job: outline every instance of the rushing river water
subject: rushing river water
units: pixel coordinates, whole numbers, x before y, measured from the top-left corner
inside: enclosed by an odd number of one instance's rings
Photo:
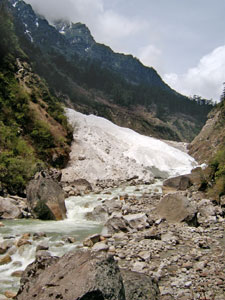
[[[5,226],[0,228],[0,243],[6,240],[11,240],[15,243],[25,233],[31,233],[31,245],[24,245],[18,248],[16,246],[12,246],[9,251],[12,260],[9,264],[0,265],[0,295],[3,294],[6,290],[17,291],[19,286],[20,278],[12,276],[13,272],[23,270],[35,259],[36,247],[41,243],[46,243],[49,247],[49,251],[52,255],[61,256],[66,252],[67,252],[81,246],[83,239],[89,235],[95,233],[100,233],[102,229],[103,224],[89,220],[85,217],[87,213],[92,211],[94,207],[104,200],[125,195],[125,194],[139,196],[148,193],[154,192],[161,193],[161,182],[156,180],[156,183],[151,185],[131,186],[125,186],[117,188],[108,189],[99,194],[91,193],[87,195],[74,197],[70,197],[66,199],[67,219],[62,221],[44,221],[28,219],[14,220],[7,220],[3,221]],[[32,234],[44,232],[46,236],[36,240],[32,240]],[[77,241],[74,243],[70,243],[66,242],[66,237],[73,237]]]

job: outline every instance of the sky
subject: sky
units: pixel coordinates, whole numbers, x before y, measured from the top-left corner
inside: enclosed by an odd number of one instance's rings
[[[225,0],[24,0],[32,5],[35,10],[44,16],[51,22],[56,19],[64,18],[73,22],[82,22],[88,26],[96,42],[103,43],[109,46],[116,52],[131,54],[136,57],[145,65],[155,68],[164,81],[177,91],[188,96],[192,96],[196,94],[208,99],[219,100],[223,89],[223,82],[225,82]]]

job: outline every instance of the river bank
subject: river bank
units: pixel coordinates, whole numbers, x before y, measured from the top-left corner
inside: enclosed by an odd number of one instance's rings
[[[95,233],[100,233],[102,229],[104,221],[101,217],[97,220],[90,220],[90,214],[96,206],[101,204],[104,201],[113,198],[119,199],[127,195],[139,197],[146,192],[152,193],[156,191],[161,192],[161,183],[157,182],[152,185],[129,186],[123,185],[124,186],[98,190],[97,193],[91,192],[85,194],[79,191],[80,196],[71,196],[67,198],[65,202],[67,210],[67,219],[60,221],[44,221],[32,219],[6,220],[1,220],[4,226],[0,227],[0,261],[0,289],[0,294],[3,300],[6,291],[10,291],[16,293],[18,289],[21,275],[26,266],[32,262],[39,251],[48,251],[50,255],[61,256],[67,252],[83,246],[82,242],[88,236]]]

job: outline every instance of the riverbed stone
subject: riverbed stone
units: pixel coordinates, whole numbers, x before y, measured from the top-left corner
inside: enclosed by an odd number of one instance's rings
[[[95,234],[90,236],[89,236],[83,241],[83,245],[86,247],[91,247],[95,244],[99,242],[100,242],[101,235],[99,234]]]
[[[4,265],[9,264],[12,260],[11,256],[7,254],[5,256],[1,257],[0,258],[0,265]]]
[[[181,222],[183,221],[190,222],[195,220],[197,214],[197,210],[196,209],[185,196],[178,192],[179,193],[168,194],[162,197],[156,209],[157,213],[163,218],[170,222]]]
[[[160,294],[158,286],[152,279],[150,276],[128,270],[121,270],[125,292],[126,300],[155,300],[159,299],[159,294]]]
[[[123,217],[121,213],[116,213],[118,214],[113,214],[107,221],[104,226],[107,232],[107,233],[111,234],[122,231],[123,232],[128,232],[130,229],[128,221],[125,219]]]
[[[31,245],[31,242],[28,237],[22,237],[17,241],[16,245],[18,248],[25,245]]]
[[[123,217],[128,223],[131,228],[136,229],[143,229],[147,227],[148,225],[147,221],[147,217],[146,214],[142,213],[137,213],[139,214],[130,214],[126,215]]]
[[[17,294],[18,293],[16,293],[12,291],[5,291],[4,295],[9,299],[15,299],[15,298]]]
[[[49,248],[49,244],[47,242],[43,241],[44,242],[39,243],[36,248],[36,252],[40,250],[48,250]]]
[[[0,243],[0,255],[5,254],[8,250],[9,249],[14,245],[14,242],[11,240],[6,240]]]
[[[18,271],[14,271],[11,275],[12,277],[16,277],[20,278],[22,276],[23,272],[24,271],[19,270]]]
[[[109,247],[106,243],[102,242],[97,242],[99,243],[94,244],[93,248],[92,246],[92,251],[97,251],[95,252],[102,251],[106,251],[110,248]]]
[[[102,205],[97,205],[93,210],[92,212],[87,213],[87,218],[91,220],[98,221],[102,222],[107,220],[108,216],[108,212],[106,207],[105,206],[101,204]]]
[[[6,198],[0,197],[0,217],[3,219],[18,219],[22,217],[22,213],[20,209],[17,206],[15,200],[8,198]]]
[[[27,196],[28,206],[35,218],[46,220],[63,220],[66,216],[65,197],[64,192],[62,188],[57,181],[48,174],[48,172],[43,171],[36,174],[34,179],[30,181],[27,187]]]

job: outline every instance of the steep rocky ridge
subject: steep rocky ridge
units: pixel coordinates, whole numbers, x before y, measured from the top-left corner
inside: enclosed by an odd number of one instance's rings
[[[208,166],[205,170],[201,175],[202,180],[201,189],[207,191],[211,199],[221,203],[223,198],[225,194],[225,92],[220,100],[222,100],[213,110],[209,115],[209,118],[199,135],[196,137],[190,145],[189,153],[197,159],[201,163],[205,162]]]
[[[211,107],[204,102],[198,103],[177,93],[164,83],[155,70],[144,66],[135,58],[129,55],[114,53],[109,47],[96,43],[85,24],[70,24],[60,21],[56,22],[56,27],[52,26],[44,19],[34,13],[31,6],[22,1],[9,0],[11,10],[13,14],[18,36],[23,50],[32,62],[34,70],[46,80],[52,89],[56,91],[59,97],[69,105],[79,111],[87,113],[93,113],[107,118],[121,126],[121,121],[123,117],[123,126],[131,128],[147,135],[173,140],[192,140],[201,128]]]
[[[215,155],[218,150],[225,147],[225,100],[224,100],[216,106],[210,113],[207,121],[205,125],[202,129],[198,136],[196,136],[189,146],[189,153],[197,160],[201,163],[208,163],[211,158]]]

